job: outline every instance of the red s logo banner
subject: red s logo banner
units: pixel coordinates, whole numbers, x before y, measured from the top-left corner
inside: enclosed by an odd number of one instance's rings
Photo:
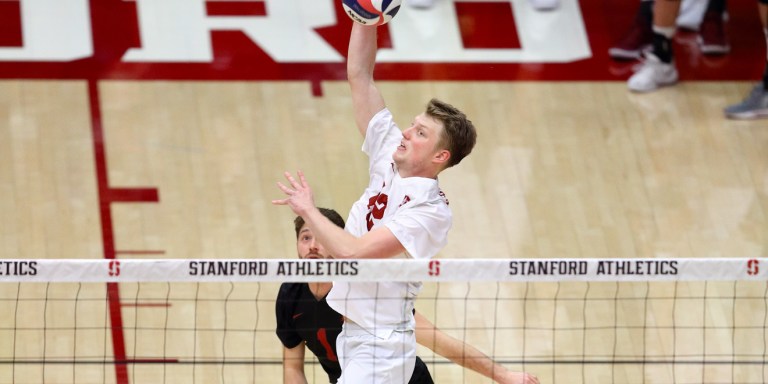
[[[759,261],[756,259],[751,259],[747,261],[747,274],[751,276],[757,275],[759,272]]]
[[[113,260],[109,262],[109,276],[113,276],[116,277],[120,275],[120,262],[116,260]]]
[[[439,276],[440,274],[440,261],[438,260],[431,260],[429,263],[429,276]]]

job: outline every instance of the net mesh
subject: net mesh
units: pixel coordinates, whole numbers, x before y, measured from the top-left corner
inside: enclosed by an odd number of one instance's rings
[[[680,263],[674,276],[656,274],[603,276],[574,274],[543,268],[524,275],[514,275],[509,261],[489,260],[502,278],[482,280],[487,267],[482,260],[441,261],[442,265],[401,261],[388,264],[357,262],[354,275],[333,274],[333,280],[388,280],[390,269],[402,278],[426,280],[416,304],[417,311],[433,321],[439,329],[478,348],[509,369],[529,371],[547,383],[765,383],[766,379],[768,284],[760,268],[766,260],[726,260],[688,259]],[[104,260],[48,260],[37,263],[35,274],[2,274],[0,293],[0,383],[269,383],[282,381],[282,346],[275,335],[275,300],[281,281],[328,281],[328,274],[318,275],[314,265],[288,276],[277,275],[278,260],[266,260],[267,272],[254,274],[233,269],[213,268],[208,275],[193,275],[189,260],[135,261],[156,271],[145,275],[147,282],[133,274],[131,262],[121,261],[121,272]],[[418,353],[427,364],[436,383],[482,383],[491,381],[452,363],[421,346]],[[311,382],[324,383],[329,379],[308,353],[306,371]]]

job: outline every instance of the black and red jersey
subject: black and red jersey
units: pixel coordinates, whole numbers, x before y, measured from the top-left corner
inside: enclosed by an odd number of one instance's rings
[[[286,348],[294,348],[304,341],[307,347],[318,359],[325,372],[328,374],[330,383],[336,383],[341,374],[341,370],[336,353],[336,341],[341,331],[343,320],[342,316],[330,308],[324,298],[317,300],[310,290],[307,283],[283,283],[280,288],[276,302],[277,336]],[[417,357],[414,373],[408,384],[433,384],[432,378],[426,366],[421,359]]]

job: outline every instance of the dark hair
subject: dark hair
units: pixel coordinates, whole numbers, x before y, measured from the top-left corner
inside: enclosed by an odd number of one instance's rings
[[[332,222],[341,228],[344,228],[345,224],[344,220],[339,213],[332,209],[322,208],[318,208],[322,214]],[[297,216],[294,220],[296,236],[298,240],[300,230],[304,226],[305,222],[301,216]]]
[[[451,105],[434,98],[428,103],[425,114],[441,122],[444,128],[444,132],[438,144],[439,148],[447,149],[451,154],[449,161],[446,168],[451,167],[457,164],[465,157],[470,154],[476,142],[477,136],[476,130],[474,126],[464,113]]]

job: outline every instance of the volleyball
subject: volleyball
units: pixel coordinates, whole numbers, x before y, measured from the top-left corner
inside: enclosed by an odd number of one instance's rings
[[[392,20],[400,9],[402,0],[342,0],[343,7],[346,14],[355,22],[365,25],[373,25],[377,26],[385,24]]]

